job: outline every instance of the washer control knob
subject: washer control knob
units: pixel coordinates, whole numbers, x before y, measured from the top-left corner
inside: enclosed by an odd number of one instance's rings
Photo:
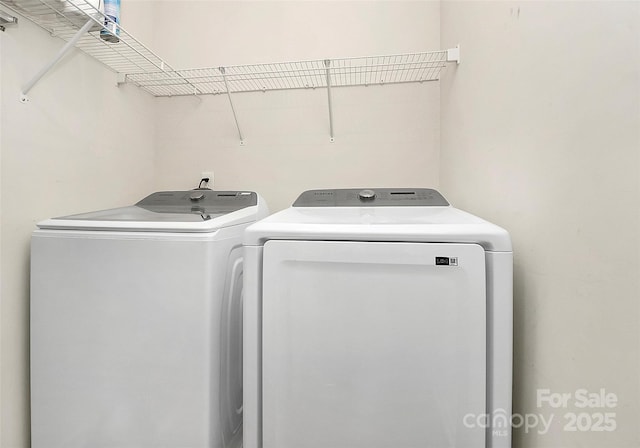
[[[204,197],[204,193],[200,191],[195,191],[190,194],[190,200],[196,202],[194,201],[199,201],[203,199]]]
[[[365,190],[360,191],[358,195],[360,200],[365,201],[370,201],[375,199],[376,195],[375,191],[369,189],[365,189]]]

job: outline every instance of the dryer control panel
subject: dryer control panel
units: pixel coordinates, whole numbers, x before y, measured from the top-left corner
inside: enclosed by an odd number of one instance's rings
[[[415,189],[411,188],[384,188],[366,189],[343,189],[309,190],[301,194],[294,203],[292,207],[369,207],[392,206],[449,206],[448,202],[437,190],[424,188]]]

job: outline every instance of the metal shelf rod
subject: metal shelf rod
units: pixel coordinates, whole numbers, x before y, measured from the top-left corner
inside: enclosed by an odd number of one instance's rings
[[[63,47],[53,59],[46,65],[28,82],[24,86],[21,93],[20,101],[24,103],[28,102],[27,94],[47,72],[57,64],[76,44],[89,30],[95,23],[93,19],[89,19]]]
[[[332,115],[332,98],[331,83],[331,79],[330,68],[331,60],[325,58],[324,63],[326,67],[326,73],[327,91],[328,97],[329,119],[330,142],[334,143],[333,113]]]
[[[229,89],[226,77],[225,72],[226,71],[224,67],[219,67],[219,71],[221,72],[226,89],[226,91],[229,101],[232,112],[235,122],[240,140],[240,145],[244,145],[244,141],[242,133],[239,124],[236,113],[232,98],[231,93]]]

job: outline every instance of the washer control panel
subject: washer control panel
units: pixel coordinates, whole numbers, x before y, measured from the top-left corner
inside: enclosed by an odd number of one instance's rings
[[[410,188],[402,189],[389,188],[367,189],[341,189],[309,190],[301,194],[294,203],[292,207],[368,207],[391,206],[449,206],[448,202],[437,190],[424,188],[414,189]]]
[[[205,189],[197,189],[199,190],[181,191],[166,191],[153,193],[140,201],[135,205],[153,212],[162,213],[180,213],[215,214],[220,215],[233,212],[247,207],[257,205],[257,196],[255,192],[243,191],[217,191]]]

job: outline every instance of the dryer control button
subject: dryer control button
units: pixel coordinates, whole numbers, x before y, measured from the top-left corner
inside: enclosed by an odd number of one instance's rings
[[[376,195],[375,191],[367,189],[363,190],[361,190],[358,195],[360,199],[361,200],[365,201],[369,201],[375,199]]]
[[[190,194],[190,200],[193,201],[198,201],[203,199],[204,197],[204,193],[199,191],[197,191]]]

